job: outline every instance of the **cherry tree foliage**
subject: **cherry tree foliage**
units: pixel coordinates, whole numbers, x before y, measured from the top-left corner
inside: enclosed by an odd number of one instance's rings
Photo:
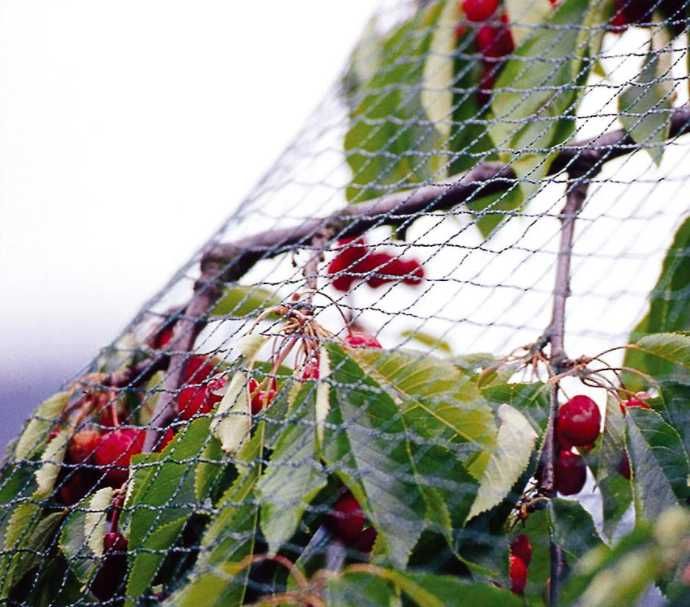
[[[0,601],[12,605],[152,605],[210,607],[241,605],[364,606],[526,605],[631,606],[652,590],[671,606],[690,604],[690,311],[690,220],[687,209],[674,210],[676,233],[648,234],[666,252],[643,313],[628,328],[628,336],[585,353],[568,350],[567,317],[581,215],[605,171],[630,157],[646,157],[657,167],[690,127],[687,98],[686,7],[680,0],[430,0],[380,12],[363,33],[336,88],[344,119],[338,126],[337,150],[347,173],[336,206],[294,222],[286,205],[284,224],[212,239],[183,271],[194,283],[186,293],[166,288],[162,313],[139,315],[121,338],[101,353],[90,369],[38,406],[7,452],[0,473]],[[457,264],[465,252],[450,241],[419,249],[425,220],[454,221],[487,251],[515,217],[529,222],[546,187],[556,192],[557,248],[549,265],[548,321],[536,329],[519,328],[531,337],[502,350],[471,349],[451,335],[413,326],[380,332],[384,301],[396,303],[393,319],[418,314],[412,303],[453,277],[434,257],[451,248]],[[602,130],[585,136],[589,97],[599,90],[614,91],[615,103]],[[621,84],[606,50],[630,40],[621,57],[634,57],[635,72]],[[474,319],[459,316],[447,322],[459,327]],[[515,332],[496,317],[495,330]]]

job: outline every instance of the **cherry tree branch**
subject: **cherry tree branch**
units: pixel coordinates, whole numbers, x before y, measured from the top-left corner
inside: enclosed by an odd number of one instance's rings
[[[194,294],[180,319],[175,323],[169,363],[162,394],[157,404],[146,438],[144,450],[149,451],[155,446],[159,432],[175,415],[174,401],[179,388],[182,368],[198,334],[205,323],[208,313],[222,293],[220,283],[236,281],[249,271],[258,261],[271,258],[306,245],[327,229],[328,234],[318,246],[324,249],[332,238],[361,235],[374,226],[387,225],[395,227],[408,224],[415,219],[435,210],[447,210],[464,203],[470,203],[483,196],[502,193],[519,185],[519,181],[511,167],[502,163],[488,162],[481,164],[445,183],[422,186],[415,189],[384,196],[361,204],[349,206],[326,217],[310,219],[292,227],[268,230],[233,242],[213,244],[203,255],[200,263],[202,275],[195,287]],[[567,170],[570,177],[574,175],[589,179],[599,172],[604,163],[641,149],[624,130],[618,130],[590,139],[564,145],[549,169],[550,176]],[[687,105],[674,110],[671,120],[670,137],[675,137],[685,132],[690,123],[690,109]],[[559,339],[562,346],[561,312],[552,319],[550,341],[555,342],[557,354]],[[567,295],[562,295],[562,303],[564,307]],[[314,272],[309,270],[308,281]],[[574,192],[568,198],[575,200]],[[566,292],[557,288],[558,293]]]

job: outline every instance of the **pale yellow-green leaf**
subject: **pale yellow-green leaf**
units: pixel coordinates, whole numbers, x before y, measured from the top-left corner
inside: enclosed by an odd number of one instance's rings
[[[482,476],[478,492],[467,519],[467,521],[499,504],[506,496],[527,467],[538,436],[526,417],[516,409],[506,404],[500,406],[497,412],[500,424],[498,430],[497,443]]]
[[[237,372],[233,377],[219,405],[211,427],[212,434],[221,442],[222,449],[227,453],[234,454],[239,450],[251,432],[251,407],[247,388],[248,376],[245,372]]]
[[[534,33],[539,34],[537,26],[542,23],[547,15],[549,15],[553,8],[549,0],[505,0],[505,6],[507,14],[510,15],[511,31],[516,48],[526,39]]]
[[[112,502],[113,489],[110,487],[104,487],[95,493],[88,502],[88,509],[84,517],[84,536],[89,547],[94,554],[99,557],[103,555],[104,543],[104,539],[106,532],[107,512]]]
[[[40,405],[38,407],[19,439],[15,448],[15,455],[16,459],[27,459],[43,445],[50,431],[68,403],[69,397],[69,392],[60,392],[51,396]]]
[[[421,103],[428,117],[439,133],[445,140],[449,137],[452,123],[454,68],[454,59],[453,54],[456,44],[455,28],[461,17],[461,10],[459,0],[446,0],[433,33],[428,54],[424,66],[421,94]]]
[[[36,496],[43,497],[47,497],[51,493],[53,489],[65,456],[67,445],[69,441],[69,430],[63,429],[50,441],[41,457],[41,466],[35,473],[35,477],[37,485]]]

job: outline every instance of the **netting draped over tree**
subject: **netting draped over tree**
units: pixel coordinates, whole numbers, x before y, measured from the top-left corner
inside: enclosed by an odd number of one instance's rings
[[[35,410],[19,437],[9,447],[0,474],[0,601],[12,605],[176,605],[202,607],[251,604],[320,606],[579,605],[690,604],[690,306],[690,261],[687,8],[683,0],[436,0],[420,2],[386,0],[371,20],[337,83],[287,150],[232,216],[89,368]]]

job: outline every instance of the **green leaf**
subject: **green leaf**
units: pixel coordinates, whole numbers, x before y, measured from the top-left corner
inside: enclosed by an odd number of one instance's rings
[[[148,535],[144,541],[139,543],[134,550],[134,555],[130,555],[131,563],[128,575],[125,606],[131,606],[136,605],[139,597],[147,591],[160,568],[169,549],[175,544],[187,521],[187,516],[183,516],[174,520],[170,520],[164,524],[155,526],[155,532]]]
[[[440,14],[441,3],[435,2],[389,33],[382,42],[380,69],[362,89],[363,98],[351,114],[350,123],[344,142],[347,162],[352,172],[352,180],[346,190],[346,196],[349,202],[360,202],[388,193],[391,187],[396,190],[433,178],[440,166],[438,134],[434,126],[425,120],[420,98],[425,59],[428,53],[434,26]]]
[[[671,63],[672,51],[669,38],[665,36],[663,28],[653,27],[652,46],[644,61],[640,72],[635,82],[628,87],[620,94],[618,102],[619,118],[628,134],[646,151],[658,166],[661,162],[670,131],[673,94]]]
[[[497,443],[482,477],[480,483],[479,491],[468,516],[468,520],[498,505],[507,495],[526,469],[536,444],[537,434],[528,421],[518,410],[508,405],[501,405],[497,411],[500,422],[497,439]]]
[[[39,505],[31,502],[26,502],[15,508],[6,532],[3,550],[0,554],[0,600],[6,598],[14,585],[20,581],[25,574],[40,564],[47,546],[51,544],[58,528],[64,517],[64,512],[52,513],[42,517],[43,511]]]
[[[275,293],[259,287],[254,286],[232,285],[226,287],[222,295],[210,313],[211,316],[228,316],[236,318],[241,318],[277,305],[280,303],[280,299]]]
[[[134,604],[139,596],[144,593],[164,558],[164,551],[173,545],[186,520],[192,515],[196,507],[196,497],[194,485],[195,465],[210,439],[208,418],[201,418],[191,422],[186,428],[178,433],[156,460],[140,468],[138,459],[134,460],[133,474],[136,487],[128,505],[131,512],[129,528],[130,569],[131,573],[128,583],[128,604]]]
[[[670,426],[663,423],[658,415],[650,411],[637,412],[631,410],[626,417],[626,440],[633,480],[633,492],[637,516],[653,521],[665,510],[678,504],[670,479],[665,475],[664,464],[673,473],[674,479],[678,470],[677,462],[669,462],[669,454],[665,453],[669,444],[675,446],[680,444],[680,439]],[[678,455],[685,456],[681,451]],[[687,462],[684,467],[687,471]]]
[[[690,369],[690,335],[678,333],[658,333],[648,335],[639,339],[634,347],[643,352],[680,366],[686,369]]]
[[[380,567],[373,567],[367,572],[346,569],[340,576],[329,578],[327,593],[329,607],[331,596],[335,600],[334,605],[342,606],[359,605],[390,605],[391,595],[387,593],[382,584],[385,580],[411,599],[411,604],[421,607],[459,607],[469,605],[480,605],[484,607],[518,607],[524,603],[520,598],[508,591],[489,584],[478,583],[452,576],[408,572]],[[369,595],[373,602],[366,601]]]
[[[261,474],[266,425],[262,421],[253,437],[242,447],[235,462],[239,475],[218,502],[217,513],[208,525],[202,537],[199,556],[189,576],[189,583],[164,604],[169,607],[180,605],[194,607],[232,607],[243,604],[248,568],[238,571],[236,565],[253,552],[258,529],[259,506],[253,495],[256,483]]]
[[[349,60],[349,68],[343,78],[343,87],[350,109],[358,103],[358,99],[362,88],[376,73],[380,69],[382,49],[382,39],[377,30],[378,20],[375,14],[367,24]]]
[[[448,342],[423,331],[411,330],[405,330],[400,333],[402,338],[415,341],[434,350],[444,353],[452,354],[452,348]]]
[[[492,384],[481,389],[482,395],[490,402],[497,404],[507,404],[518,410],[528,418],[535,430],[543,431],[547,424],[549,412],[549,387],[542,383],[504,383],[502,384]]]
[[[562,548],[565,553],[567,562],[573,562],[591,549],[601,545],[602,541],[595,528],[591,515],[577,501],[558,498],[551,500],[549,511],[553,541]]]
[[[33,465],[27,462],[15,462],[9,461],[2,469],[0,473],[0,546],[4,545],[4,537],[13,512],[13,508],[26,500],[35,490],[36,486],[34,476]]]
[[[444,141],[448,140],[451,130],[453,110],[453,88],[455,79],[454,54],[457,40],[455,29],[462,16],[461,4],[455,0],[444,0],[442,9],[432,35],[427,59],[424,64],[420,102],[430,120]]]
[[[481,397],[474,381],[450,362],[417,352],[399,350],[393,351],[353,351],[353,356],[369,376],[377,380],[379,384],[399,405],[404,426],[408,435],[419,437],[409,443],[415,469],[427,503],[427,519],[433,528],[450,539],[450,520],[456,526],[462,525],[477,491],[477,480],[481,475],[495,443],[496,429],[493,413]]]
[[[55,426],[57,421],[67,405],[69,400],[69,392],[59,392],[50,397],[37,407],[35,412],[22,433],[15,447],[15,459],[28,459],[37,453],[44,445],[50,432]]]
[[[211,436],[206,445],[200,461],[196,466],[195,479],[195,494],[197,501],[202,502],[210,496],[223,471],[225,466],[224,455],[218,440]]]
[[[92,496],[85,497],[74,507],[65,520],[58,542],[60,549],[68,564],[69,568],[82,585],[86,585],[91,581],[101,565],[100,558],[103,554],[103,541],[105,533],[107,511],[112,501],[112,489],[108,487],[100,490]]]
[[[35,493],[36,497],[48,497],[52,492],[63,462],[70,436],[70,431],[66,429],[62,429],[48,444],[45,450],[41,456],[41,466],[36,471],[35,476],[37,488]]]
[[[678,500],[684,501],[690,497],[688,488],[689,468],[687,454],[678,432],[671,426],[663,421],[662,417],[654,411],[640,408],[631,408],[626,416],[634,488],[636,496],[640,501],[638,507],[652,520],[658,513],[676,503],[668,493],[669,487]]]
[[[385,544],[387,554],[393,563],[405,565],[425,525],[426,504],[415,467],[410,440],[400,412],[391,397],[336,344],[329,344],[327,348],[331,357],[332,371],[328,379],[331,384],[331,408],[327,422],[322,455],[325,461],[349,488],[360,504]]]
[[[537,30],[539,25],[551,14],[553,7],[549,0],[505,0],[504,4],[507,14],[510,15],[511,25],[511,33],[516,47],[518,47]]]
[[[684,221],[677,230],[664,259],[659,277],[650,295],[650,303],[648,311],[631,333],[629,341],[634,343],[641,337],[648,334],[682,331],[690,328],[690,308],[687,304],[687,290],[690,283],[690,218]],[[635,368],[659,378],[669,375],[673,369],[672,364],[649,355],[640,350],[628,349],[624,359],[624,366]],[[624,377],[625,386],[639,391],[648,388],[638,375],[627,373]]]
[[[664,418],[680,435],[682,439],[685,452],[690,456],[690,408],[687,403],[690,403],[690,386],[684,383],[670,382],[665,382],[661,385],[660,394],[661,398],[654,403],[655,408]]]
[[[312,500],[327,483],[326,475],[318,459],[315,420],[316,390],[315,385],[304,385],[301,390],[288,418],[263,475],[257,484],[256,493],[261,504],[261,528],[268,543],[270,552],[274,553],[294,535],[304,512]]]
[[[526,197],[530,197],[539,186],[539,181],[545,176],[554,157],[554,148],[570,136],[581,90],[589,71],[589,62],[585,61],[587,28],[582,25],[593,25],[588,0],[565,0],[552,10],[544,21],[549,27],[539,28],[520,45],[501,71],[494,88],[492,108],[495,119],[489,126],[489,131],[504,160],[510,163],[520,180],[520,187]]]
[[[367,373],[378,381],[387,392],[399,402],[408,423],[419,433],[429,438],[443,436],[450,440],[465,441],[469,446],[467,453],[468,460],[480,452],[491,448],[495,445],[496,427],[492,411],[483,400],[474,382],[453,363],[420,352],[408,351],[361,350],[353,351],[352,355]]]
[[[389,607],[394,604],[395,596],[394,590],[387,580],[364,573],[353,572],[342,575],[329,577],[325,589],[325,596],[326,604],[330,607],[351,607],[355,605],[370,607]]]

